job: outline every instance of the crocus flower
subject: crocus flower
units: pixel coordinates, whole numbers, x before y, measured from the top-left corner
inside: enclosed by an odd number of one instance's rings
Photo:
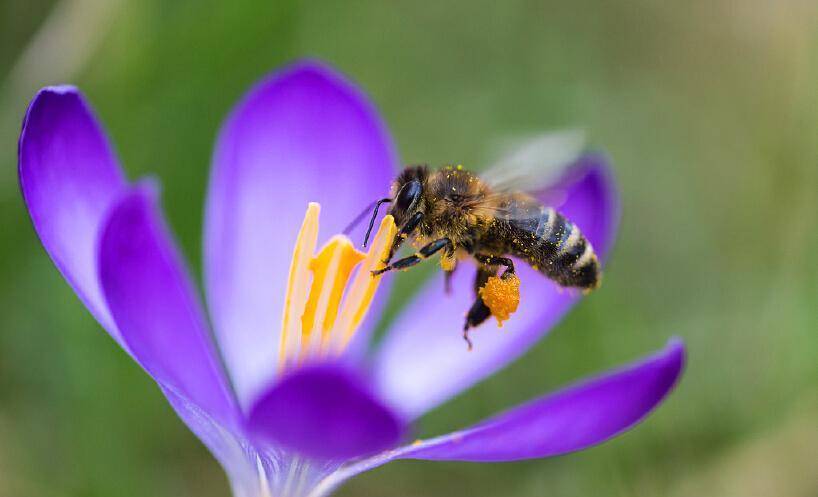
[[[209,320],[162,217],[152,181],[127,182],[103,130],[79,90],[69,86],[47,87],[38,92],[26,113],[19,143],[19,183],[36,231],[56,266],[104,329],[154,379],[177,413],[223,465],[236,497],[325,495],[347,478],[395,459],[415,459],[489,462],[548,457],[583,449],[611,438],[637,424],[672,390],[683,368],[684,347],[676,340],[649,357],[509,410],[484,422],[446,435],[407,443],[407,427],[418,417],[507,365],[544,336],[577,300],[522,264],[518,265],[522,288],[520,309],[501,331],[487,324],[473,332],[474,350],[468,353],[459,331],[472,296],[471,275],[461,269],[452,280],[453,294],[444,296],[440,281],[432,281],[411,300],[373,351],[366,346],[386,292],[374,293],[380,280],[369,277],[395,227],[387,216],[369,254],[359,253],[340,231],[364,204],[385,194],[398,166],[392,142],[374,107],[351,82],[319,62],[301,62],[260,81],[235,108],[218,136],[204,219],[204,283]],[[612,243],[618,215],[616,192],[603,156],[584,156],[561,182],[560,209],[579,226],[603,257]]]

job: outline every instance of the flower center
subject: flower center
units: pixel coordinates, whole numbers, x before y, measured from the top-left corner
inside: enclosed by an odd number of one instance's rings
[[[382,268],[396,230],[392,216],[384,217],[368,253],[363,253],[355,249],[349,238],[343,235],[335,235],[316,253],[320,207],[318,203],[310,203],[296,241],[290,269],[283,313],[279,359],[279,369],[283,370],[294,367],[310,359],[332,357],[342,354],[366,315],[381,279],[372,277],[371,271]]]

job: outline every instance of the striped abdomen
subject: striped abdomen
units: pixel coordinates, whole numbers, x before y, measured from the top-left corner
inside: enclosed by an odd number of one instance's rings
[[[525,260],[533,267],[562,286],[586,289],[594,289],[599,285],[601,277],[601,267],[590,243],[575,225],[552,208],[539,206],[534,215],[526,219],[511,219],[507,221],[511,237],[512,254]]]

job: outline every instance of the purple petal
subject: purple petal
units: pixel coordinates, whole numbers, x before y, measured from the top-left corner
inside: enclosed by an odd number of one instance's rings
[[[395,162],[391,141],[373,106],[355,86],[330,68],[314,62],[298,63],[273,75],[256,86],[233,112],[221,132],[215,154],[206,214],[205,258],[207,294],[216,332],[240,399],[245,406],[274,374],[286,281],[294,242],[308,202],[322,202],[321,225],[322,239],[339,232],[371,201],[387,193]]]
[[[493,320],[472,331],[474,349],[469,353],[461,336],[464,316],[474,299],[473,290],[474,269],[468,263],[459,267],[452,282],[452,295],[443,295],[441,282],[435,279],[429,283],[398,317],[376,354],[374,372],[380,394],[407,416],[414,417],[441,403],[501,368],[519,356],[546,334],[579,299],[578,292],[563,290],[523,263],[517,263],[518,273],[521,280],[521,300],[519,309],[499,331]],[[600,156],[585,156],[565,179],[565,203],[558,208],[580,228],[603,258],[611,246],[619,216],[616,190],[605,159]]]
[[[602,442],[629,429],[647,416],[673,388],[681,374],[685,360],[684,346],[679,340],[672,340],[664,351],[640,362],[515,408],[505,413],[467,429],[422,443],[403,454],[401,458],[490,462],[549,457],[583,449]]]
[[[420,442],[378,455],[343,468],[323,481],[313,495],[324,495],[350,477],[397,459],[414,459],[483,462],[499,462],[555,456],[587,448],[605,441],[628,430],[645,418],[672,390],[681,375],[685,361],[685,351],[682,342],[674,339],[660,352],[643,360],[517,407],[467,429]]]
[[[372,396],[361,379],[344,368],[337,365],[325,364],[305,367],[285,377],[269,391],[264,394],[251,410],[248,423],[249,430],[257,436],[296,451],[309,457],[324,459],[346,459],[374,453],[394,446],[400,439],[404,426],[392,412]]]
[[[248,469],[247,458],[244,451],[247,442],[237,434],[235,430],[230,429],[214,419],[210,414],[199,406],[182,395],[166,387],[161,387],[162,391],[177,414],[190,429],[203,443],[231,476],[237,473],[245,473],[248,480],[254,473],[252,468]]]
[[[193,287],[154,203],[152,192],[144,185],[128,193],[113,207],[101,237],[99,261],[100,280],[112,315],[132,355],[162,387],[190,400],[218,422],[227,426],[235,426],[237,409],[206,327],[204,318]]]
[[[101,225],[109,207],[125,188],[125,181],[117,160],[100,125],[80,92],[74,86],[45,87],[35,96],[26,113],[19,141],[19,174],[21,190],[37,233],[55,264],[83,302],[106,330],[121,344],[121,338],[111,318],[98,281],[96,262],[96,248]]]

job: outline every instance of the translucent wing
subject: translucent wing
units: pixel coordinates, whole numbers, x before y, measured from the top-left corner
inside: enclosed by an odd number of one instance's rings
[[[540,191],[556,184],[567,168],[578,159],[584,147],[585,135],[583,131],[574,129],[546,133],[515,141],[509,146],[504,147],[504,151],[491,167],[480,173],[480,177],[499,192],[517,191],[530,192]]]

